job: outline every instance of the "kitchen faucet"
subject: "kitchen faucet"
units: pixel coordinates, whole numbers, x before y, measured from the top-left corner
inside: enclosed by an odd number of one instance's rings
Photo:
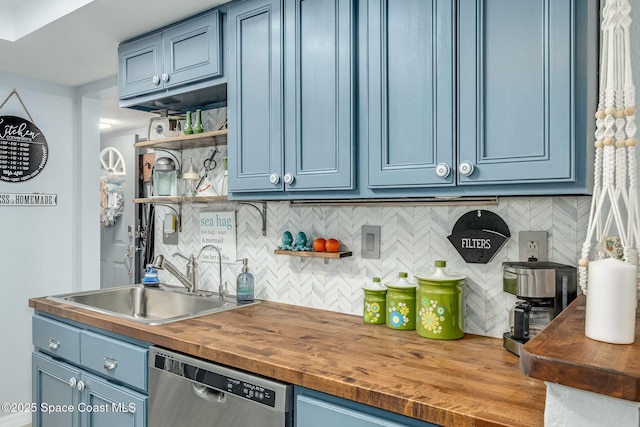
[[[197,276],[196,272],[197,268],[197,261],[205,248],[213,248],[218,252],[219,260],[219,289],[222,290],[222,288],[221,251],[215,246],[211,245],[207,245],[202,247],[196,256],[192,255],[188,257],[178,252],[174,253],[173,257],[179,256],[186,260],[187,260],[187,266],[186,274],[182,274],[175,265],[165,259],[163,255],[158,255],[152,266],[159,270],[166,270],[179,280],[182,285],[186,287],[188,292],[193,293],[198,293],[197,280]],[[220,298],[223,299],[224,295],[221,291]]]
[[[222,265],[221,261],[222,257],[221,252],[218,247],[210,244],[209,245],[203,246],[200,251],[198,255],[198,257],[199,257],[203,250],[208,248],[212,248],[218,253],[219,287],[219,296],[221,300],[224,300],[225,288],[224,290],[222,279]]]

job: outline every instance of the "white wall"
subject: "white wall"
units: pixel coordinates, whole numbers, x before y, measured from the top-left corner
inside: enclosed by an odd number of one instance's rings
[[[92,281],[97,288],[99,273],[99,239],[92,236],[99,236],[97,179],[92,178],[98,174],[99,132],[97,126],[99,111],[90,100],[82,100],[77,89],[32,80],[0,72],[0,98],[4,99],[15,88],[19,93],[35,123],[46,137],[49,150],[48,161],[42,172],[30,180],[20,183],[0,182],[0,193],[53,193],[57,195],[57,205],[53,207],[14,207],[0,206],[0,219],[2,223],[0,242],[0,264],[2,291],[0,302],[0,342],[4,343],[0,358],[0,402],[31,402],[31,318],[33,310],[28,307],[28,298],[72,291],[90,287]],[[0,115],[13,115],[29,118],[14,95],[0,111]],[[0,414],[0,424],[18,415]],[[96,131],[90,130],[92,122]],[[83,130],[82,123],[88,124]]]

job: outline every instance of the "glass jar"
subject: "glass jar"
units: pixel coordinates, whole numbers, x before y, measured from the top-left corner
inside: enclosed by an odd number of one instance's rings
[[[196,172],[191,158],[187,171],[183,173],[182,177],[183,183],[183,196],[188,197],[194,197],[197,193],[197,186],[200,179],[200,175]]]
[[[175,163],[171,158],[165,157],[161,157],[156,160],[153,169],[153,176],[154,196],[177,196],[177,176]]]

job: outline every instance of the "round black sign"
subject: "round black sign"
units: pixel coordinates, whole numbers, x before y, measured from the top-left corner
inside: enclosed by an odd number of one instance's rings
[[[0,180],[8,182],[20,182],[29,180],[39,174],[46,164],[48,156],[48,146],[45,137],[36,125],[29,121],[15,116],[0,116]]]

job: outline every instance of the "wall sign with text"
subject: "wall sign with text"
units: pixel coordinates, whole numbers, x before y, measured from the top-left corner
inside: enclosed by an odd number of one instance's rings
[[[57,194],[31,193],[0,193],[0,206],[57,206]]]
[[[46,139],[38,127],[30,121],[16,116],[0,116],[0,180],[7,182],[22,182],[34,178],[43,170],[47,162],[49,150]]]
[[[226,211],[222,212],[200,212],[200,226],[201,246],[212,245],[218,248],[222,255],[222,263],[235,264],[237,259],[236,234],[235,211]],[[200,260],[206,262],[218,262],[218,253],[214,249],[208,248],[202,252]]]
[[[504,244],[510,236],[509,228],[503,219],[495,213],[485,210],[474,210],[465,214],[458,219],[448,239],[467,263],[478,263],[485,264],[489,262]]]

